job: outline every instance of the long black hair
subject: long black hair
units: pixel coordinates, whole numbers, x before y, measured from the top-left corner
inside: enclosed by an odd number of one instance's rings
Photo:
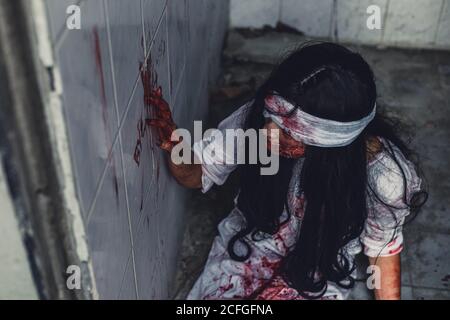
[[[354,280],[351,276],[354,266],[342,251],[343,247],[361,235],[368,214],[366,199],[368,194],[367,159],[368,154],[367,141],[370,137],[381,137],[397,148],[408,158],[411,152],[395,131],[393,123],[379,113],[355,141],[345,147],[325,148],[306,146],[303,167],[298,178],[307,203],[298,241],[283,263],[283,274],[288,283],[306,298],[317,298],[325,293],[327,281],[332,281],[343,287],[352,287]],[[368,115],[373,109],[377,96],[376,86],[371,68],[359,54],[337,44],[322,42],[306,44],[292,53],[276,67],[266,81],[257,91],[245,121],[246,128],[260,129],[266,124],[263,115],[265,97],[274,91],[299,106],[306,112],[319,117],[344,122],[358,120]],[[260,175],[260,164],[247,164],[240,167],[240,190],[237,206],[246,218],[246,227],[235,235],[228,244],[228,252],[233,259],[243,261],[251,255],[250,246],[244,256],[239,255],[234,251],[236,240],[246,244],[244,236],[260,231],[271,234],[275,234],[280,226],[280,218],[284,210],[289,208],[287,201],[288,186],[293,176],[293,167],[297,160],[280,157],[279,172],[274,175]],[[392,148],[387,151],[399,165]],[[407,182],[403,172],[405,191]],[[405,192],[404,201],[408,205]]]

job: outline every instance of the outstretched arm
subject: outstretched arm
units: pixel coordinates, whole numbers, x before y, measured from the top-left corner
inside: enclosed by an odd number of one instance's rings
[[[375,258],[369,257],[369,261],[371,265],[376,265],[380,270],[380,280],[381,284],[379,289],[375,289],[375,298],[378,300],[400,300],[401,296],[401,265],[400,254],[395,254],[397,255]]]

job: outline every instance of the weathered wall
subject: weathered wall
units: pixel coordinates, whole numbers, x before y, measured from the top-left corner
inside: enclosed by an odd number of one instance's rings
[[[244,0],[231,0],[230,21],[232,27],[250,27],[259,28],[265,25],[274,26],[280,22],[295,28],[310,36],[330,38],[346,42],[355,42],[374,45],[427,48],[450,48],[450,0],[444,0]],[[369,30],[366,26],[368,15],[365,10],[371,5],[377,5],[381,8],[382,26],[381,30]]]
[[[204,118],[207,109],[208,85],[214,81],[219,71],[219,59],[228,22],[228,1],[188,0],[83,0],[46,0],[54,50],[60,71],[63,90],[63,103],[78,194],[85,223],[97,287],[100,298],[146,298],[170,298],[171,283],[175,272],[177,252],[182,234],[185,192],[169,177],[164,161],[164,155],[156,146],[151,131],[141,124],[148,115],[144,105],[144,90],[141,80],[141,72],[152,75],[152,86],[161,86],[164,97],[169,103],[179,126],[190,126],[192,120]],[[77,2],[81,9],[81,30],[67,30],[66,25],[66,7]],[[140,67],[146,60],[148,68]]]

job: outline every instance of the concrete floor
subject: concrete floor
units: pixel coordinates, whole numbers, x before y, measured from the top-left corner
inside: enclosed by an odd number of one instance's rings
[[[351,46],[364,56],[372,67],[376,75],[379,94],[379,105],[385,106],[388,112],[400,117],[407,125],[412,136],[411,146],[417,153],[428,184],[429,200],[417,218],[405,227],[404,232],[406,243],[402,256],[402,295],[404,299],[450,299],[450,167],[449,163],[450,143],[450,52],[442,52],[359,47]],[[209,125],[214,126],[251,96],[258,85],[271,69],[274,62],[278,61],[285,51],[306,40],[302,35],[270,31],[259,31],[239,30],[230,33],[224,55],[224,68],[220,86],[211,96]],[[229,212],[236,189],[236,176],[232,175],[224,186],[213,188],[206,196],[198,192],[193,192],[176,284],[176,299],[183,299],[201,271],[216,231],[217,224]],[[372,299],[371,293],[367,291],[364,283],[359,283],[353,291],[351,299]]]

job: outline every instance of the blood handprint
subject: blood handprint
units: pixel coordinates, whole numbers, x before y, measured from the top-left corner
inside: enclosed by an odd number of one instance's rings
[[[160,148],[167,151],[171,151],[174,145],[175,145],[179,142],[171,140],[172,134],[177,127],[173,119],[169,104],[167,102],[163,97],[162,88],[157,85],[157,75],[152,66],[151,59],[150,57],[146,64],[140,64],[140,75],[144,91],[145,119],[145,123],[143,120],[138,126],[140,128],[139,132],[145,133],[147,125],[148,126],[155,128],[159,140],[157,144]]]
[[[160,86],[158,88],[145,93],[144,100],[145,98],[145,104],[154,108],[153,111],[152,118],[146,118],[146,125],[157,128],[158,137],[159,139],[158,146],[162,149],[170,152],[172,149],[178,142],[177,140],[173,141],[172,139],[172,135],[174,131],[177,127],[173,120],[172,115],[169,104],[165,100],[162,95],[162,90]]]

